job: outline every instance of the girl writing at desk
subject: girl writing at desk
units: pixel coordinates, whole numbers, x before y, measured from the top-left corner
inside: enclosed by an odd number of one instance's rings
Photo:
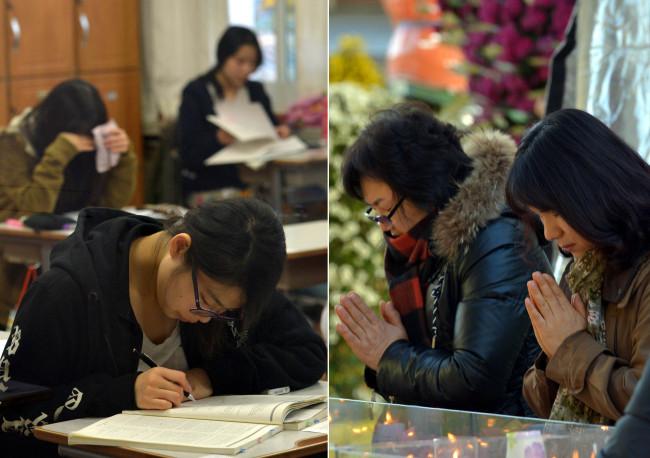
[[[52,250],[52,268],[34,281],[23,299],[0,364],[0,380],[16,380],[52,387],[53,398],[1,411],[0,445],[12,444],[15,450],[27,450],[35,456],[36,447],[48,446],[30,438],[34,426],[77,418],[110,416],[126,409],[169,409],[185,401],[184,390],[198,399],[215,394],[254,394],[280,385],[298,389],[314,384],[326,370],[326,350],[323,342],[296,308],[275,290],[286,258],[284,232],[278,217],[268,205],[252,199],[234,199],[201,205],[177,219],[165,222],[104,208],[82,210],[75,232]],[[162,367],[149,368],[139,360],[133,350],[143,351]]]

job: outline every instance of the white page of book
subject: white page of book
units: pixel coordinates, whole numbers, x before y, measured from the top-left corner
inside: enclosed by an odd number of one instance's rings
[[[119,414],[99,421],[70,435],[68,443],[72,445],[76,444],[89,443],[99,444],[103,438],[109,444],[127,446],[131,444],[138,444],[153,448],[170,449],[182,449],[190,451],[207,452],[212,451],[222,453],[227,450],[231,450],[236,453],[282,430],[281,426],[266,425],[249,423],[234,423],[215,421],[197,420],[182,418],[157,417]]]
[[[316,416],[327,408],[327,403],[321,403],[295,410],[288,413],[284,420],[284,423],[297,422],[301,421],[308,420]]]
[[[124,411],[125,414],[158,416],[165,417],[175,417],[242,422],[250,422],[281,425],[288,411],[300,408],[318,401],[325,401],[325,396],[297,396],[287,395],[248,395],[214,396],[202,399],[195,402],[187,402],[177,407],[166,410],[140,410]]]
[[[232,135],[239,141],[243,142],[261,139],[270,139],[274,140],[279,138],[275,129],[262,105],[258,102],[246,102],[220,105],[219,111],[217,115],[208,115],[207,119]]]
[[[239,163],[244,163],[254,169],[268,161],[274,159],[300,153],[307,149],[307,145],[294,134],[284,139],[275,140],[263,139],[241,142],[237,141],[223,148],[208,158],[204,162],[205,165],[215,165]]]

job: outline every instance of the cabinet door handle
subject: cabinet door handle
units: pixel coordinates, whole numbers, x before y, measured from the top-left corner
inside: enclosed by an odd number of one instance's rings
[[[19,48],[21,36],[21,29],[19,21],[15,16],[10,19],[10,25],[13,37],[12,52],[17,53]]]
[[[80,13],[79,18],[79,22],[81,27],[82,33],[81,43],[81,47],[87,47],[88,43],[89,36],[90,30],[90,26],[88,18],[86,13]]]

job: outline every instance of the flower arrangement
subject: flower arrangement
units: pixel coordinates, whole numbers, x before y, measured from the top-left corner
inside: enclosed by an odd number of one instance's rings
[[[339,51],[330,55],[329,62],[329,82],[332,83],[344,81],[351,81],[359,83],[365,86],[379,85],[384,86],[384,79],[375,62],[365,51],[365,44],[363,40],[360,36],[350,35],[343,35],[339,40]]]
[[[508,130],[517,137],[526,125],[542,114],[538,106],[542,99],[549,72],[549,59],[555,49],[561,41],[576,0],[440,0],[440,5],[444,11],[443,22],[449,40],[463,47],[467,61],[466,69],[470,76],[470,90],[484,110],[478,120],[486,121],[501,129]]]
[[[314,94],[300,99],[295,102],[287,109],[286,116],[286,123],[293,128],[298,129],[309,127],[321,127],[323,121],[323,117],[326,116],[327,99],[326,95],[320,94]]]
[[[363,364],[352,352],[349,346],[334,328],[339,321],[334,311],[341,294],[356,291],[371,305],[377,305],[380,299],[388,299],[383,270],[383,239],[380,231],[363,217],[365,204],[346,195],[342,187],[340,173],[344,151],[357,137],[360,131],[369,121],[374,112],[392,105],[399,100],[384,87],[377,85],[367,86],[351,81],[330,83],[329,90],[329,251],[329,273],[330,333],[329,337],[330,355],[330,396],[370,400],[371,393],[363,381]]]

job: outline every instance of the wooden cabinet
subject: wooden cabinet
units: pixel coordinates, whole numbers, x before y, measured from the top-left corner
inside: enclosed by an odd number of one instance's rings
[[[27,107],[33,107],[45,98],[51,89],[58,84],[73,75],[65,75],[63,76],[49,76],[34,78],[27,78],[13,79],[10,81],[11,87],[9,98],[9,111],[12,116],[21,113]]]
[[[76,13],[77,17],[75,28],[78,48],[78,63],[80,71],[97,71],[139,67],[140,62],[139,49],[139,18],[138,3],[133,0],[111,0],[110,6],[103,0],[78,0]]]
[[[72,74],[74,70],[73,13],[75,4],[70,0],[5,0],[6,11],[5,34],[8,40],[5,49],[9,57],[9,77],[38,76],[65,73]]]
[[[138,205],[144,202],[142,179],[142,142],[140,104],[140,35],[139,0],[30,0],[2,0],[4,7],[0,13],[0,58],[0,126],[5,126],[11,117],[40,102],[55,85],[67,79],[75,77],[81,78],[95,85],[102,95],[110,117],[126,130],[134,145],[139,158],[138,185],[132,203]]]

